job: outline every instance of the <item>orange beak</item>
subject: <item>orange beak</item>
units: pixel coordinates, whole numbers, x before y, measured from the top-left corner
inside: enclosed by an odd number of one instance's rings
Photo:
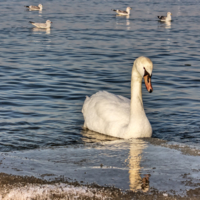
[[[153,89],[151,83],[151,76],[150,78],[149,74],[148,74],[143,77],[144,79],[146,88],[149,93],[153,92]]]

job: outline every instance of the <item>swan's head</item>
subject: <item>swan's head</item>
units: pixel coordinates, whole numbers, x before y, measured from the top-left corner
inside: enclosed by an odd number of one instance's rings
[[[145,84],[147,91],[151,93],[152,91],[153,93],[153,89],[151,84],[151,80],[153,68],[153,64],[151,60],[149,58],[145,57],[142,56],[142,57],[137,58],[135,61],[135,65],[137,70],[141,76],[142,77],[144,78]]]
[[[127,12],[133,9],[131,7],[127,7],[126,10]]]
[[[171,12],[167,12],[167,16],[171,16],[172,15]]]
[[[43,7],[42,4],[39,4],[38,6],[40,9],[41,11]]]

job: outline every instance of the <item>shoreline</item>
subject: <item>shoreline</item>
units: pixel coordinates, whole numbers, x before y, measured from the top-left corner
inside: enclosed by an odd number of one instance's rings
[[[200,199],[200,161],[199,150],[185,145],[174,143],[170,143],[154,138],[149,140],[136,139],[132,140],[125,140],[103,141],[83,145],[53,148],[29,150],[0,153],[0,200],[18,200],[33,199],[37,200],[44,199],[112,199],[117,199],[162,200],[168,200],[175,199],[179,200]]]
[[[11,199],[19,200],[23,200],[29,198],[33,200],[41,200],[46,198],[54,200],[55,199],[65,200],[66,199],[74,199],[76,196],[76,199],[92,199],[96,200],[107,199],[113,199],[118,200],[123,199],[154,200],[170,200],[174,199],[181,200],[187,200],[191,199],[195,200],[199,199],[200,195],[200,188],[192,189],[188,191],[186,196],[174,195],[169,194],[165,192],[162,192],[152,188],[146,193],[140,191],[134,192],[129,190],[123,191],[121,189],[113,187],[105,187],[94,184],[84,185],[78,182],[71,182],[59,180],[49,181],[33,177],[9,175],[10,174],[0,173],[0,200],[13,200]]]

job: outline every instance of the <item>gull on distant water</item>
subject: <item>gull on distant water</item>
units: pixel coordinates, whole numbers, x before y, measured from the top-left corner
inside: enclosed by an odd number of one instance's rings
[[[37,23],[29,21],[30,23],[38,28],[50,28],[51,27],[51,23],[53,23],[49,20],[47,20],[46,23]]]
[[[117,10],[111,9],[120,15],[130,15],[130,10],[132,10],[132,8],[131,7],[128,7],[127,6],[126,11],[121,10]]]
[[[39,6],[32,6],[34,5],[26,6],[24,6],[30,9],[28,10],[37,10],[42,11],[43,7],[42,4],[37,5]]]
[[[160,20],[161,21],[171,21],[171,14],[172,16],[171,12],[167,12],[167,16],[157,16]]]

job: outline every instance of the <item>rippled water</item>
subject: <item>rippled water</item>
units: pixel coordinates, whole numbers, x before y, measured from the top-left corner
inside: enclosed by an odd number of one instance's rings
[[[52,146],[59,146],[82,143],[84,142],[81,128],[83,121],[81,109],[86,95],[90,95],[100,90],[104,90],[130,98],[130,80],[133,61],[140,56],[146,56],[152,59],[154,67],[152,82],[155,91],[149,95],[143,84],[143,97],[145,110],[153,128],[153,137],[183,143],[192,144],[200,142],[199,130],[200,124],[199,115],[200,111],[199,74],[200,59],[199,54],[200,48],[200,22],[199,1],[194,0],[186,1],[177,0],[163,1],[155,0],[151,2],[147,0],[125,1],[95,1],[91,0],[75,1],[70,0],[50,1],[42,0],[44,8],[43,12],[25,10],[24,5],[38,4],[37,0],[31,2],[11,0],[1,3],[0,14],[1,19],[0,24],[0,80],[1,84],[0,91],[0,127],[0,151],[18,150]],[[29,21],[44,22],[49,19],[53,22],[51,30],[47,31],[33,28]],[[130,18],[122,17],[117,17],[111,9],[116,8],[123,9],[130,5],[133,9]],[[166,15],[167,10],[172,12],[173,21],[167,24],[158,22],[156,15]]]

